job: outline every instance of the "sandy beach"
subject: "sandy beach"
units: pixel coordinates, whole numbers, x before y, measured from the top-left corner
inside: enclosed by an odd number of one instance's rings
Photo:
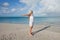
[[[48,23],[36,24],[34,25],[33,30],[33,36],[29,36],[28,32],[29,34],[29,28],[28,24],[18,24],[6,23],[0,23],[0,40],[60,40],[60,24],[58,23],[52,24]]]

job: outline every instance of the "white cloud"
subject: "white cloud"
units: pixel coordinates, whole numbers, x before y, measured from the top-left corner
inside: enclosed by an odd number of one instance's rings
[[[57,1],[57,0],[20,0],[19,2],[25,3],[27,5],[26,8],[29,8],[29,10],[32,9],[34,12],[35,15],[40,15],[41,16],[41,15],[44,15],[44,16],[47,15],[47,12],[58,12],[60,10],[60,3],[59,3],[59,0]],[[42,6],[42,8],[40,8]],[[37,8],[39,8],[37,9]],[[43,6],[42,5],[43,5]],[[39,7],[40,6],[40,7]],[[42,13],[42,14],[41,14]]]
[[[0,13],[10,13],[9,9],[5,7],[1,7]]]
[[[1,7],[0,12],[1,13],[12,13],[16,11],[18,10],[15,8],[10,9],[7,7]]]
[[[5,2],[1,5],[5,6],[9,6],[9,3],[7,2]]]
[[[53,12],[57,13],[60,12],[60,0],[20,0],[18,1],[26,4],[27,5],[23,8],[12,8],[10,11],[9,8],[7,6],[11,5],[7,2],[5,2],[1,5],[5,6],[1,8],[1,12],[0,13],[6,13],[17,12],[15,13],[22,11],[29,9],[27,10],[33,10],[36,17],[37,16],[47,16],[49,12]],[[7,7],[7,8],[6,9],[6,7]]]
[[[28,8],[24,7],[26,8],[20,8],[20,11],[26,10]]]
[[[37,3],[37,0],[20,0],[18,1],[26,4],[29,6],[33,5],[36,1]]]
[[[16,8],[12,8],[11,11],[11,12],[15,12],[16,10]]]
[[[3,13],[9,13],[11,11],[6,10],[2,10]]]

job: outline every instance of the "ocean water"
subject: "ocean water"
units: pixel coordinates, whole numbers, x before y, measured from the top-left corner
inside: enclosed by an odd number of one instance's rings
[[[29,17],[0,17],[0,23],[15,23],[24,24],[28,24],[29,23],[28,18]],[[43,23],[48,23],[46,22],[51,23],[60,23],[60,17],[35,17],[34,20],[35,25],[36,24]]]

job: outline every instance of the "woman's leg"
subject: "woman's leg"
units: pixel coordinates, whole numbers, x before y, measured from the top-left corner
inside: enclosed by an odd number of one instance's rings
[[[32,34],[32,30],[33,26],[31,26],[30,29],[30,34]]]
[[[33,26],[31,26],[30,29],[30,36],[32,36],[32,30]]]

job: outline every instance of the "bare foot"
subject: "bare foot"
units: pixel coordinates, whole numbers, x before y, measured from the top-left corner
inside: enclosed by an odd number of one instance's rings
[[[33,36],[32,33],[29,33],[29,36]]]

